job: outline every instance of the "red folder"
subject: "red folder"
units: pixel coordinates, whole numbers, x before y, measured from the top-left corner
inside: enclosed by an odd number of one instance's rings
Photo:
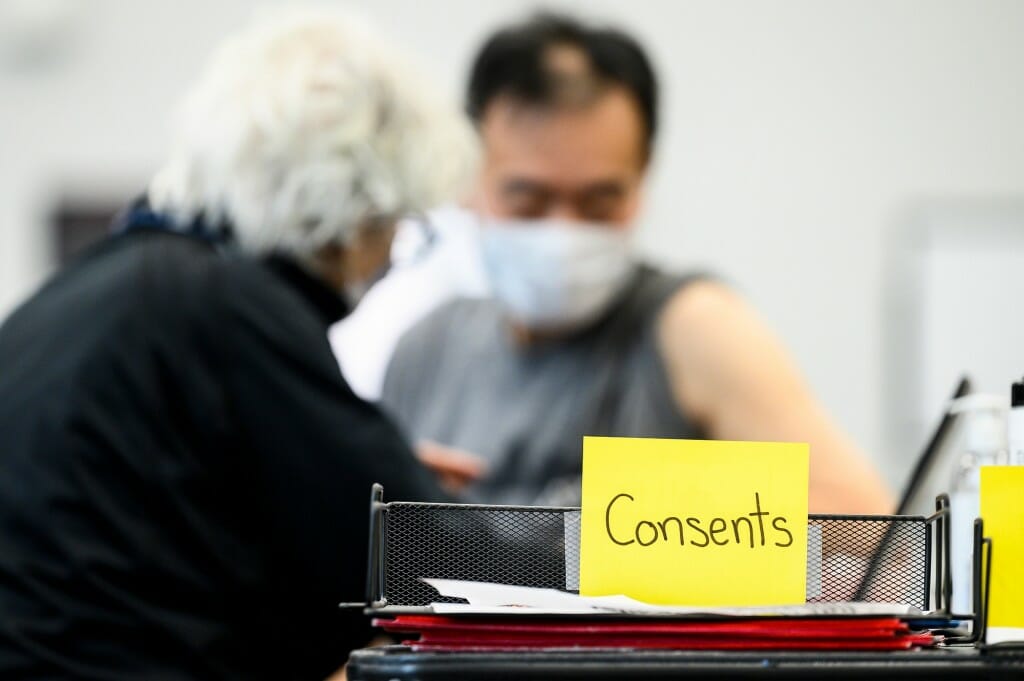
[[[443,650],[483,650],[593,648],[682,649],[707,650],[773,649],[780,650],[890,650],[932,645],[936,640],[930,633],[914,632],[899,618],[793,619],[782,618],[702,621],[652,620],[612,620],[497,618],[467,619],[428,615],[403,615],[390,619],[374,620],[385,631],[420,635],[418,639],[406,640],[406,644],[418,649]]]

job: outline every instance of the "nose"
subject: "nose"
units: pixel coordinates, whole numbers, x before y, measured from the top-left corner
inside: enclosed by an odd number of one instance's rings
[[[550,219],[563,220],[569,222],[584,222],[585,218],[575,206],[570,201],[562,200],[560,201],[553,201],[550,206],[544,217]]]

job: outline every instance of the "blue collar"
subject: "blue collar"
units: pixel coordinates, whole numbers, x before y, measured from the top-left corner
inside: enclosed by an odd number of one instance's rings
[[[111,227],[112,234],[121,234],[139,231],[162,231],[173,232],[200,239],[220,249],[229,249],[234,244],[233,231],[227,222],[214,223],[207,221],[203,213],[197,214],[191,222],[182,224],[172,221],[169,216],[152,208],[146,196],[140,196],[114,218]]]

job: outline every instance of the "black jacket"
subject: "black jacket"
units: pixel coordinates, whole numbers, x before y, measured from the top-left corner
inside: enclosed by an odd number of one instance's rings
[[[391,499],[428,500],[441,496],[429,474],[420,467],[392,424],[373,406],[355,397],[341,376],[326,339],[327,324],[345,311],[338,297],[283,258],[262,260],[220,253],[201,239],[145,228],[111,238],[51,280],[0,327],[0,678],[70,677],[104,679],[321,678],[344,663],[348,650],[365,642],[370,630],[362,613],[340,613],[336,603],[363,599],[370,486],[381,481]]]

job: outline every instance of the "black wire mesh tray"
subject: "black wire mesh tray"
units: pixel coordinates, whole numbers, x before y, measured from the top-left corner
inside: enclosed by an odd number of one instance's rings
[[[375,485],[371,507],[371,530],[367,602],[371,613],[425,610],[433,602],[465,602],[441,596],[421,578],[457,579],[577,591],[580,519],[579,508],[383,502],[383,490]],[[948,511],[929,516],[809,515],[808,520],[808,603],[863,601],[901,603],[928,611],[944,611],[948,598],[942,579],[936,579],[949,561],[932,559],[948,550],[948,541],[943,542]]]

